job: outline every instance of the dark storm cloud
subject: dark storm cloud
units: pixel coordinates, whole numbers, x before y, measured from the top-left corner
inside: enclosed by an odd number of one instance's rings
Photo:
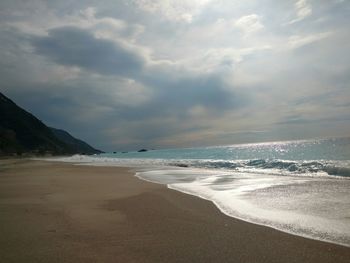
[[[206,107],[222,109],[233,106],[234,100],[230,95],[228,90],[225,90],[227,83],[226,85],[219,75],[211,74],[185,77],[178,76],[175,80],[171,81],[164,80],[159,83],[157,78],[150,81],[160,88],[167,87],[167,89],[159,89],[159,93],[158,95],[160,100],[162,99],[166,100],[169,106],[185,107],[189,105],[194,105],[198,104]]]
[[[98,39],[90,31],[74,27],[62,27],[49,30],[48,36],[40,37],[34,37],[32,42],[38,54],[45,55],[54,61],[59,64],[71,66],[76,66],[102,74],[113,75],[131,76],[140,71],[145,63],[144,58],[140,55],[133,52],[119,43],[104,39]]]
[[[163,71],[161,67],[155,70],[147,66],[145,59],[135,50],[129,50],[115,42],[109,40],[97,38],[87,30],[74,27],[61,27],[49,31],[48,36],[40,37],[34,37],[32,42],[38,54],[45,56],[57,63],[62,65],[75,66],[97,73],[108,75],[124,76],[133,78],[145,85],[149,88],[153,90],[153,95],[149,102],[138,107],[124,107],[118,111],[119,118],[124,119],[142,119],[150,117],[165,116],[173,116],[186,117],[188,110],[194,106],[201,106],[207,109],[211,112],[215,113],[240,107],[247,104],[247,98],[241,95],[235,94],[227,89],[227,85],[218,74],[197,74],[191,75],[191,72]]]
[[[184,119],[189,117],[189,112],[192,107],[199,106],[206,110],[209,115],[217,116],[227,111],[231,111],[246,106],[250,103],[248,94],[241,93],[228,90],[227,84],[221,79],[219,75],[211,74],[209,75],[203,75],[183,77],[179,76],[175,80],[171,80],[170,75],[168,80],[163,78],[164,74],[160,77],[154,76],[150,78],[146,77],[144,81],[154,89],[154,93],[152,99],[148,102],[135,108],[127,108],[123,109],[120,117],[126,119],[141,120],[145,118],[170,116]]]

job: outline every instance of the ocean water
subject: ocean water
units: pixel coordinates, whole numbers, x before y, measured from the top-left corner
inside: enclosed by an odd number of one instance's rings
[[[293,234],[334,243],[350,246],[350,137],[333,139],[311,140],[259,143],[212,147],[160,150],[154,150],[146,152],[110,153],[93,156],[76,156],[58,159],[62,161],[76,162],[92,165],[110,165],[135,167],[137,171],[136,176],[144,180],[167,185],[169,188],[200,197],[211,201],[226,215],[241,219],[250,222],[267,226]]]

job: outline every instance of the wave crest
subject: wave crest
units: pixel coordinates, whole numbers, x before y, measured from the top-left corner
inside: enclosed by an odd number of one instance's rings
[[[193,167],[200,168],[223,169],[240,170],[244,169],[245,173],[250,170],[253,172],[266,171],[266,172],[270,171],[274,173],[289,174],[287,175],[307,174],[312,175],[321,173],[333,176],[350,177],[350,168],[347,162],[343,162],[339,161],[335,162],[309,161],[296,161],[280,160],[258,159],[254,159],[250,160],[240,160],[236,161],[216,160],[187,160],[184,162],[169,163],[170,165],[174,165],[180,167]]]

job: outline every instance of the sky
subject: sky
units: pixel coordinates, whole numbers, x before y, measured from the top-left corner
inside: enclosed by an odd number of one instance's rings
[[[142,148],[168,148],[218,145],[266,141],[301,139],[350,135],[350,1],[343,0],[239,0],[73,0],[1,0],[0,5],[0,91],[51,127],[60,128],[100,149],[107,151],[131,150]]]

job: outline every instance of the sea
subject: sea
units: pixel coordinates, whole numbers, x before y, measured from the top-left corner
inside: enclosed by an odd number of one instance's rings
[[[72,162],[84,165],[121,166],[133,167],[135,171],[135,176],[143,180],[166,185],[168,188],[199,197],[213,202],[221,212],[229,216],[253,223],[266,226],[292,234],[342,245],[350,247],[350,138],[323,139],[256,143],[208,147],[174,149],[152,150],[144,152],[126,152],[108,153],[91,156],[75,155],[71,157],[58,158],[59,161]]]

